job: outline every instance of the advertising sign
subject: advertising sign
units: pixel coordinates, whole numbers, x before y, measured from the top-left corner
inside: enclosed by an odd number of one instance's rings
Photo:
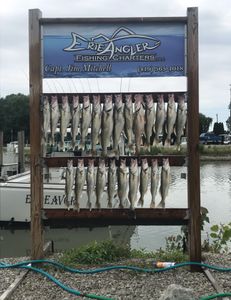
[[[185,25],[180,23],[130,22],[117,23],[107,22],[92,23],[84,22],[72,24],[47,24],[43,26],[43,34],[42,38],[43,46],[43,78],[73,78],[118,77],[145,77],[168,76],[185,76]]]

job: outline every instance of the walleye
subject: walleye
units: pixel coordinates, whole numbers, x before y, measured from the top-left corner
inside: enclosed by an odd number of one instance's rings
[[[71,115],[70,108],[68,100],[68,96],[62,96],[61,114],[60,128],[61,138],[60,147],[61,151],[64,151],[64,139],[67,133],[67,129],[71,119]]]
[[[78,130],[80,119],[80,111],[79,96],[73,96],[73,100],[72,113],[71,111],[72,115],[71,131],[72,135],[72,146],[73,150],[75,150],[76,144],[76,137],[78,134]]]
[[[174,126],[176,121],[176,107],[174,98],[174,94],[168,94],[168,98],[167,113],[167,121],[166,128],[167,136],[165,140],[165,145],[170,145],[171,143],[171,136],[174,130]]]
[[[132,144],[133,130],[133,108],[132,99],[132,95],[128,94],[130,95],[125,95],[125,99],[124,114],[125,121],[124,128],[125,133],[127,140],[128,145],[130,148]]]
[[[43,99],[43,116],[42,133],[41,143],[42,147],[42,152],[43,156],[46,156],[46,148],[48,141],[48,132],[50,129],[50,116],[51,118],[50,111],[50,107],[49,100],[47,96],[44,96]]]
[[[129,170],[129,191],[128,196],[130,203],[130,207],[133,211],[134,210],[136,201],[137,201],[138,183],[139,178],[138,171],[138,166],[137,159],[131,159],[131,162]]]
[[[107,154],[107,147],[111,145],[111,139],[113,132],[113,113],[112,96],[110,95],[105,95],[105,99],[104,106],[102,114],[102,122],[101,143],[103,152],[103,156],[106,156]]]
[[[145,130],[145,113],[142,102],[143,102],[143,95],[138,94],[136,95],[135,96],[135,110],[133,122],[133,130],[135,137],[136,150],[136,154],[139,154],[140,152],[141,140]]]
[[[82,194],[85,181],[85,177],[84,160],[82,159],[78,159],[78,163],[76,171],[75,182],[75,194],[74,209],[78,211],[79,213],[80,209],[80,201],[82,197]]]
[[[159,135],[162,134],[163,130],[163,127],[165,119],[165,109],[164,98],[163,94],[159,94],[161,95],[158,95],[158,100],[156,114],[155,131],[155,137],[153,145],[158,145],[159,143]]]
[[[145,114],[146,120],[145,129],[146,143],[146,147],[147,145],[149,149],[150,148],[151,142],[151,138],[153,134],[155,123],[155,106],[154,104],[152,95],[150,94],[151,95],[146,95],[146,109]]]
[[[99,142],[99,137],[101,125],[101,110],[100,95],[96,96],[93,95],[93,100],[92,119],[92,125],[91,129],[92,141],[92,153],[95,154],[96,152],[96,146]]]
[[[60,115],[58,100],[57,96],[52,96],[51,99],[51,145],[54,146],[55,144],[55,132],[59,121]]]
[[[184,96],[179,96],[178,101],[177,111],[176,126],[176,140],[177,148],[179,149],[181,141],[181,137],[183,134],[187,118],[187,111],[186,106],[184,100]]]
[[[151,197],[152,195],[151,201],[150,208],[155,208],[155,200],[157,193],[157,191],[159,183],[158,165],[158,160],[156,159],[152,159],[151,170]]]
[[[127,200],[127,195],[128,179],[127,172],[126,161],[125,159],[121,159],[118,171],[118,195],[120,202],[120,208],[123,208],[125,203]]]
[[[89,159],[88,163],[87,172],[86,180],[87,184],[87,193],[88,199],[87,206],[90,210],[91,212],[92,205],[92,201],[94,193],[95,184],[94,169],[94,160]]]
[[[101,160],[100,158],[97,170],[96,183],[96,206],[99,210],[101,207],[101,201],[104,190],[106,183],[106,173],[105,162],[102,158]]]
[[[124,105],[122,101],[122,96],[120,93],[119,95],[115,95],[114,114],[114,132],[113,147],[116,154],[119,152],[118,149],[119,144],[122,131],[124,130],[125,119],[124,118]]]
[[[73,162],[72,160],[68,160],[65,174],[65,198],[64,203],[67,207],[69,211],[70,208],[69,207],[71,203],[72,197],[73,188],[74,182],[74,173]]]
[[[141,205],[143,208],[144,202],[144,197],[148,189],[149,177],[149,169],[148,162],[146,158],[143,158],[141,162],[141,166],[140,181],[140,185],[139,189],[140,193],[140,198],[138,202],[138,205]]]
[[[112,208],[112,204],[116,193],[115,189],[117,181],[117,171],[115,163],[115,162],[114,158],[113,160],[110,160],[110,163],[108,171],[108,207],[111,208]]]
[[[170,183],[170,171],[169,160],[168,158],[164,158],[163,160],[163,164],[161,172],[161,180],[160,191],[159,189],[161,196],[161,200],[158,206],[159,207],[164,208],[165,206],[165,200],[168,194],[169,187]]]
[[[91,109],[89,96],[87,95],[88,96],[83,96],[83,105],[82,112],[81,129],[81,140],[80,149],[85,149],[85,145],[86,137],[88,134],[88,129],[90,125],[91,121]]]

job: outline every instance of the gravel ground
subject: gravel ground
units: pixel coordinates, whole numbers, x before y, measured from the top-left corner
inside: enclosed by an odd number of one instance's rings
[[[199,299],[201,296],[210,295],[216,293],[212,286],[203,273],[192,273],[186,268],[181,268],[167,272],[150,274],[144,273],[138,273],[130,271],[115,270],[108,272],[100,273],[92,275],[79,275],[50,268],[49,271],[54,277],[70,287],[78,290],[84,293],[88,293],[106,296],[115,299],[140,299],[151,300],[158,299],[168,285],[175,283],[187,288],[191,288],[195,294],[195,299]],[[69,294],[41,275],[30,272],[13,294],[10,299],[15,300],[29,299],[33,300],[50,299],[77,299],[75,295]],[[13,270],[0,270],[0,296],[8,286],[12,283],[19,273],[19,269]],[[208,263],[226,267],[231,267],[231,255],[223,255],[205,254]],[[214,276],[225,292],[230,292],[231,288],[230,273],[213,272]],[[5,259],[0,261],[12,263],[18,261],[25,260],[28,258],[21,258],[19,259]]]

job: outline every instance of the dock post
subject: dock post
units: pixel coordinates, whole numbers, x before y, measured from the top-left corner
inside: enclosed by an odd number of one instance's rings
[[[18,173],[23,173],[25,170],[25,164],[24,147],[24,131],[19,131],[18,134]]]
[[[188,66],[187,64],[188,92],[188,111],[190,112],[188,115],[188,188],[188,205],[190,218],[189,223],[189,254],[191,262],[201,262],[201,226],[200,203],[200,169],[199,146],[199,98],[198,57],[198,8],[193,7],[188,9],[188,28],[187,37],[188,41],[187,46]],[[191,266],[191,271],[201,271],[201,267],[195,266]]]
[[[31,162],[30,166],[31,174],[31,253],[32,259],[39,259],[43,257],[43,250],[44,240],[42,219],[43,199],[43,187],[41,139],[41,121],[40,98],[42,93],[41,62],[41,30],[39,21],[42,15],[41,11],[38,9],[31,9],[29,12],[29,57],[30,91],[30,143],[31,147],[30,154]]]
[[[3,162],[3,131],[0,131],[0,175],[1,177],[1,173]]]

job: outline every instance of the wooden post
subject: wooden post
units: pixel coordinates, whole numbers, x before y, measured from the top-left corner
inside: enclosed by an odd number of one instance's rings
[[[41,34],[39,20],[41,17],[41,11],[37,9],[29,10],[29,48],[30,92],[30,139],[31,151],[30,155],[31,159],[31,237],[32,241],[31,246],[31,253],[32,259],[38,259],[43,257],[43,234],[42,219],[43,197],[43,190],[41,146],[41,122],[40,99],[42,92],[41,63]]]
[[[4,132],[0,131],[0,175],[1,177],[1,173],[3,162],[3,133]]]
[[[198,9],[193,7],[194,8],[188,8],[187,13],[188,19],[187,42],[187,58],[188,96],[188,206],[190,215],[189,226],[189,249],[190,261],[195,262],[201,262],[201,230],[200,201],[200,170],[199,147],[199,94],[198,71]],[[197,266],[192,266],[191,271],[199,271],[201,268]]]
[[[25,170],[25,164],[24,147],[24,131],[19,131],[18,134],[18,173],[23,173]]]

